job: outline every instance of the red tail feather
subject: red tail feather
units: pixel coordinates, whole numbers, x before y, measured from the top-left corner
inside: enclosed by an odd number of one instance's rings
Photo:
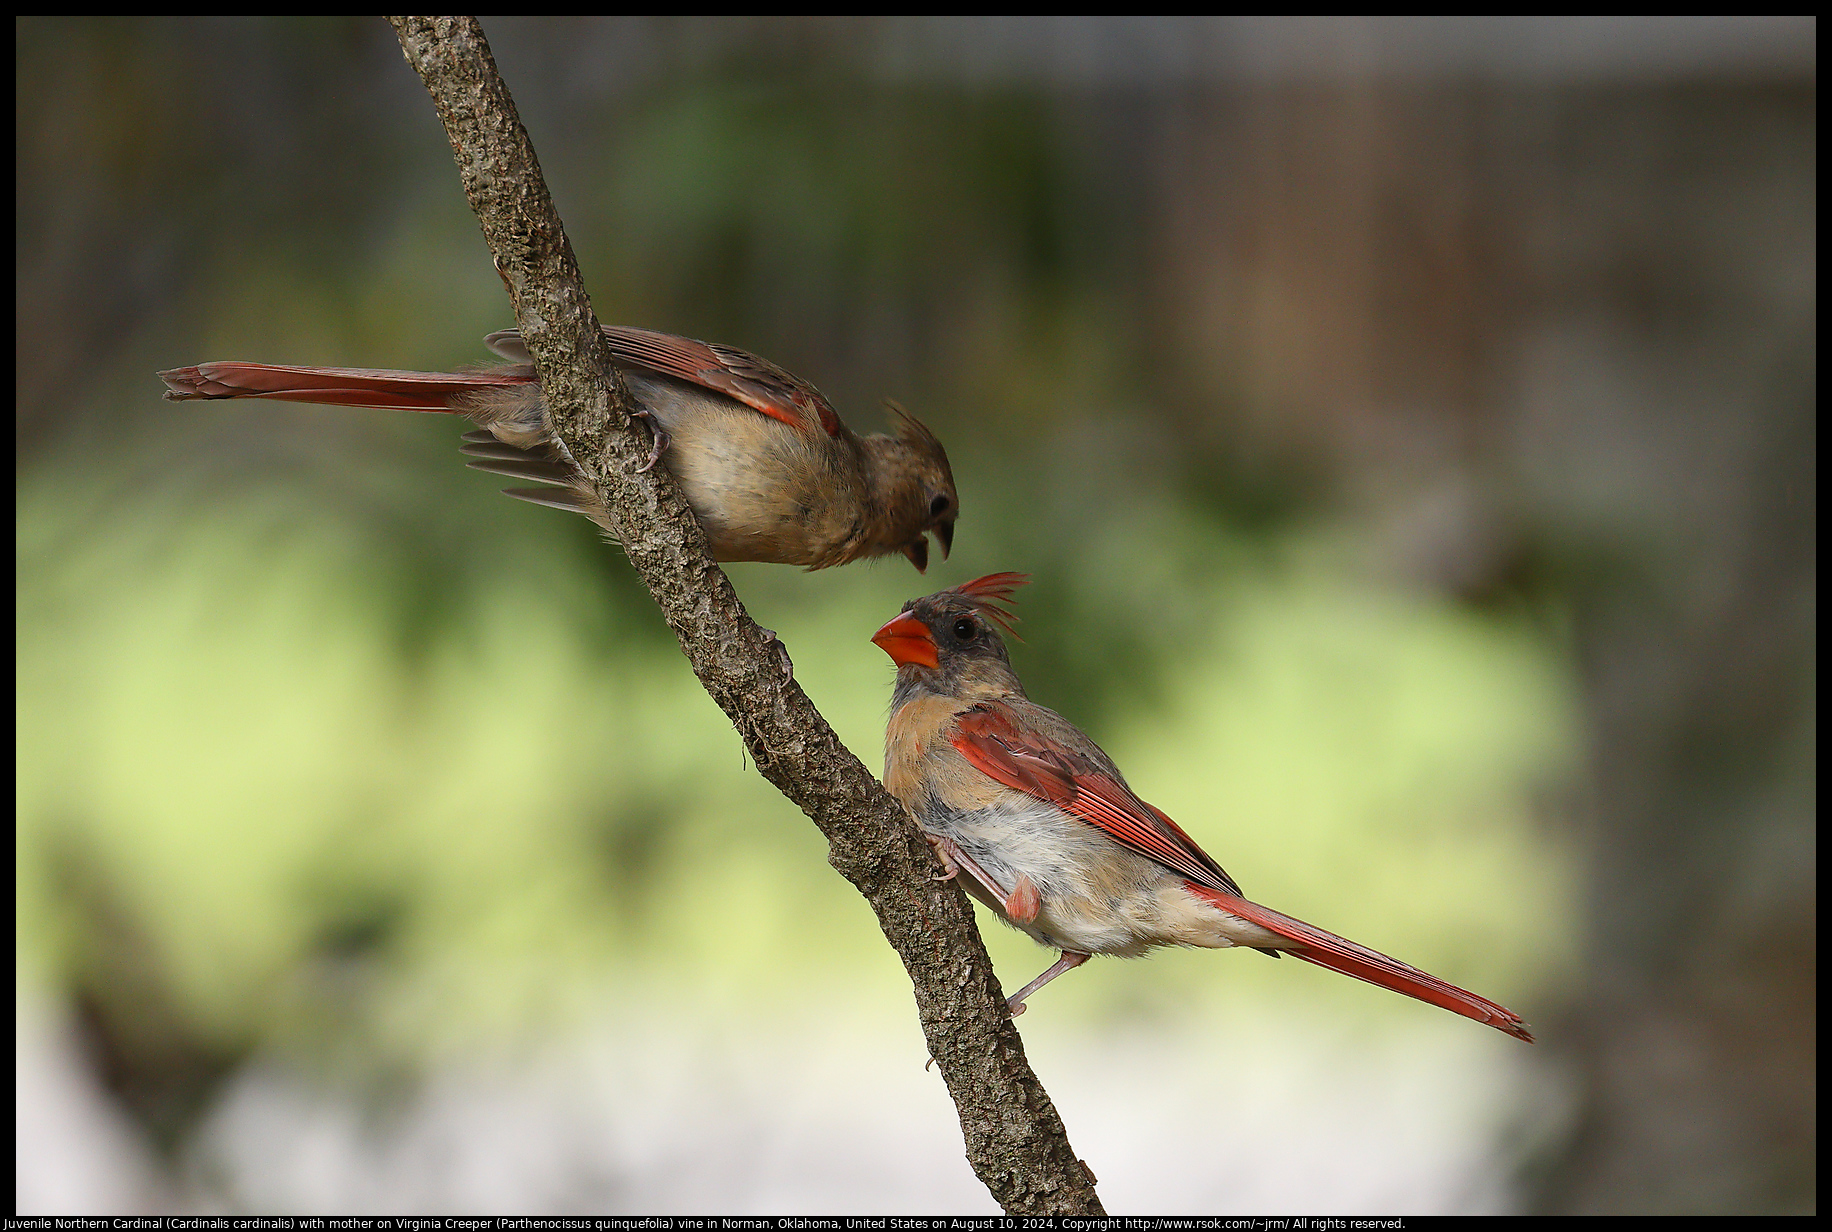
[[[533,376],[510,372],[440,373],[270,365],[223,360],[158,373],[168,387],[167,400],[263,398],[295,402],[454,413],[454,400],[468,393],[490,388],[530,384]]]
[[[1415,998],[1484,1023],[1529,1043],[1535,1040],[1526,1023],[1512,1011],[1401,962],[1309,924],[1238,897],[1186,881],[1188,888],[1226,911],[1265,928],[1296,944],[1283,953]]]

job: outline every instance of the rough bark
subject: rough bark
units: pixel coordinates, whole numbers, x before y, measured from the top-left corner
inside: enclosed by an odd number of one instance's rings
[[[535,363],[558,436],[611,511],[629,559],[650,590],[705,689],[730,717],[760,772],[811,818],[829,841],[829,862],[864,895],[909,972],[927,1045],[958,1109],[969,1161],[1000,1205],[1012,1214],[1101,1213],[1091,1174],[1074,1154],[1059,1116],[1030,1068],[962,890],[955,884],[935,882],[938,866],[914,823],[837,737],[789,673],[786,650],[750,620],[724,573],[711,561],[698,525],[665,467],[638,472],[650,446],[646,430],[635,425],[525,130],[475,18],[391,18],[407,59],[424,81],[446,128],[462,178]]]

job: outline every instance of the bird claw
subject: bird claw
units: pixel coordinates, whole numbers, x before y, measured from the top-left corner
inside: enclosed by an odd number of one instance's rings
[[[949,843],[937,836],[925,833],[923,837],[933,850],[945,871],[941,877],[931,876],[929,881],[939,883],[954,880],[959,876],[960,868],[948,851]]]
[[[646,473],[655,466],[671,442],[670,436],[662,427],[652,412],[642,409],[638,409],[631,412],[632,417],[642,419],[648,423],[653,437],[652,447],[644,463],[637,468],[638,473]]]

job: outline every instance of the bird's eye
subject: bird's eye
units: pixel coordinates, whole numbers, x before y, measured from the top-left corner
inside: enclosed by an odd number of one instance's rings
[[[944,494],[938,494],[932,500],[930,507],[931,517],[937,517],[946,512],[949,507],[949,498]]]
[[[952,634],[961,641],[971,640],[977,631],[977,623],[971,618],[963,617],[956,620],[952,627]]]

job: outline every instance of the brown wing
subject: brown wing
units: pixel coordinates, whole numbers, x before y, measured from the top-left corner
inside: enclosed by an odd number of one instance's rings
[[[813,387],[767,361],[737,349],[637,328],[604,326],[604,332],[614,356],[621,363],[690,382],[723,393],[756,410],[793,426],[837,436],[842,432],[842,421],[824,397]]]
[[[1050,802],[1099,828],[1117,841],[1186,878],[1192,891],[1212,901],[1218,908],[1256,924],[1294,944],[1260,951],[1277,957],[1281,949],[1301,959],[1458,1013],[1531,1043],[1534,1038],[1528,1025],[1512,1011],[1402,962],[1297,919],[1250,902],[1222,869],[1164,814],[1137,797],[1093,758],[1028,730],[1023,730],[997,705],[985,705],[961,715],[952,743],[976,768],[1006,786]]]
[[[1095,826],[1126,847],[1157,862],[1193,882],[1237,897],[1241,890],[1220,866],[1168,817],[1138,797],[1095,760],[1036,733],[1021,729],[1000,706],[979,706],[962,714],[951,742],[975,767],[1003,785],[1052,803]]]

